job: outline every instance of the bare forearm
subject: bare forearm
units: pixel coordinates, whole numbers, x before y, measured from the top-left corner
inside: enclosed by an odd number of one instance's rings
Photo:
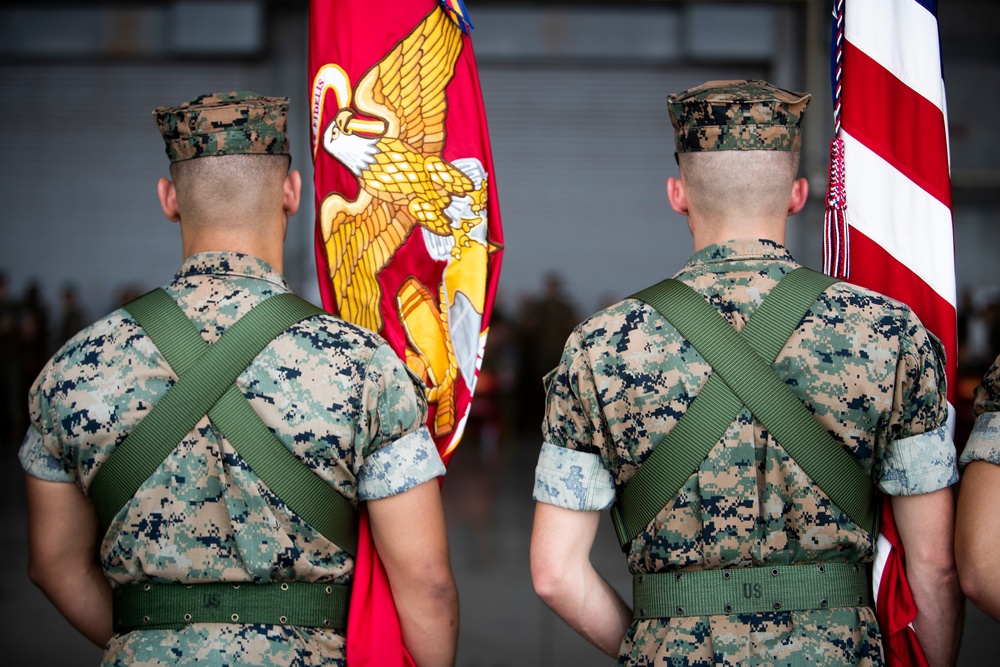
[[[589,556],[600,519],[600,511],[576,511],[553,506],[545,503],[537,503],[531,543],[531,570],[534,587],[538,596],[577,632],[608,655],[616,658],[631,619],[631,612],[619,596],[596,571],[590,561]]]
[[[892,497],[892,510],[905,552],[907,577],[919,612],[913,624],[920,643],[931,667],[943,667],[955,664],[963,621],[963,600],[954,558],[954,522],[955,510],[953,488],[945,488],[926,494]]]
[[[589,564],[575,577],[561,578],[549,584],[547,588],[540,586],[539,594],[545,603],[571,626],[574,630],[609,656],[617,658],[625,634],[631,621],[631,613],[628,607],[617,593]]]
[[[98,564],[95,560],[88,566],[80,567],[46,566],[40,569],[33,567],[31,571],[31,578],[60,612],[75,628],[96,645],[103,648],[113,635],[112,622],[112,598],[111,589]]]
[[[455,664],[459,623],[457,590],[451,578],[441,586],[415,585],[402,587],[397,592],[397,587],[393,586],[393,594],[400,620],[404,644],[419,667],[449,667]]]
[[[1000,466],[982,461],[973,461],[967,468],[961,482],[956,523],[955,553],[962,589],[973,603],[996,620],[1000,622],[1000,578],[995,575],[995,556],[1000,548],[1000,525],[994,518],[1000,514]]]
[[[907,574],[918,610],[913,626],[930,667],[943,667],[955,665],[964,619],[964,604],[957,574],[954,569],[926,567],[907,564]]]
[[[438,480],[431,480],[398,495],[368,502],[368,508],[374,541],[382,559],[391,587],[401,625],[404,644],[419,667],[449,667],[455,663],[458,628],[458,597],[450,566],[443,512],[441,505]]]
[[[103,647],[112,636],[111,589],[98,563],[99,533],[96,513],[77,485],[41,480],[26,474],[25,479],[28,514],[29,577],[40,588],[72,625],[96,645]]]

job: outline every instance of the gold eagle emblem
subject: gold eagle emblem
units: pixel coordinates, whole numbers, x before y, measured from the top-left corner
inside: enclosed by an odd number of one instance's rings
[[[436,8],[363,77],[352,93],[346,72],[336,64],[325,65],[317,73],[314,88],[314,150],[321,148],[344,165],[358,179],[358,194],[353,201],[334,191],[324,198],[320,207],[320,222],[337,309],[344,319],[378,332],[382,329],[382,288],[377,277],[416,227],[422,229],[429,254],[448,263],[442,283],[432,291],[412,277],[396,293],[396,306],[411,348],[407,350],[407,363],[428,384],[428,400],[437,404],[435,423],[437,436],[455,429],[454,382],[460,370],[471,390],[475,380],[489,248],[486,238],[487,177],[479,161],[471,157],[451,163],[443,159],[447,105],[445,90],[452,78],[462,46],[462,30],[442,11]],[[338,110],[319,136],[324,98],[328,91],[335,93]]]

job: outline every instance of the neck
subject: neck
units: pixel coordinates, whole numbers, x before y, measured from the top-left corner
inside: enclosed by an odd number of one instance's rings
[[[786,238],[786,226],[787,218],[761,219],[741,219],[737,220],[727,219],[715,219],[711,220],[701,219],[693,213],[689,216],[688,223],[693,239],[695,253],[708,246],[737,239],[749,238],[766,239],[784,245]]]
[[[254,256],[267,262],[277,273],[283,273],[283,245],[284,241],[283,224],[281,232],[273,225],[264,233],[254,231],[238,232],[226,230],[197,228],[193,229],[181,223],[182,245],[185,260],[195,254],[203,252],[234,252]]]

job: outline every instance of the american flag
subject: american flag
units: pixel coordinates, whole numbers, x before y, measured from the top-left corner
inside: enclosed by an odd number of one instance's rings
[[[824,255],[825,271],[907,303],[946,349],[949,403],[953,404],[956,369],[956,293],[950,173],[945,95],[941,66],[936,0],[836,0],[834,4],[833,75],[837,133],[831,153],[831,176]],[[885,501],[875,572],[876,607],[890,665],[926,665],[909,625],[917,611],[903,573],[901,546]]]

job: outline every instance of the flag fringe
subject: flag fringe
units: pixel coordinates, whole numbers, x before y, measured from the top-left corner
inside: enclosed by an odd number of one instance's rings
[[[848,279],[850,274],[849,238],[845,178],[844,143],[839,137],[831,140],[828,176],[828,184],[824,222],[824,246],[823,250],[824,262],[823,271],[834,277]]]

